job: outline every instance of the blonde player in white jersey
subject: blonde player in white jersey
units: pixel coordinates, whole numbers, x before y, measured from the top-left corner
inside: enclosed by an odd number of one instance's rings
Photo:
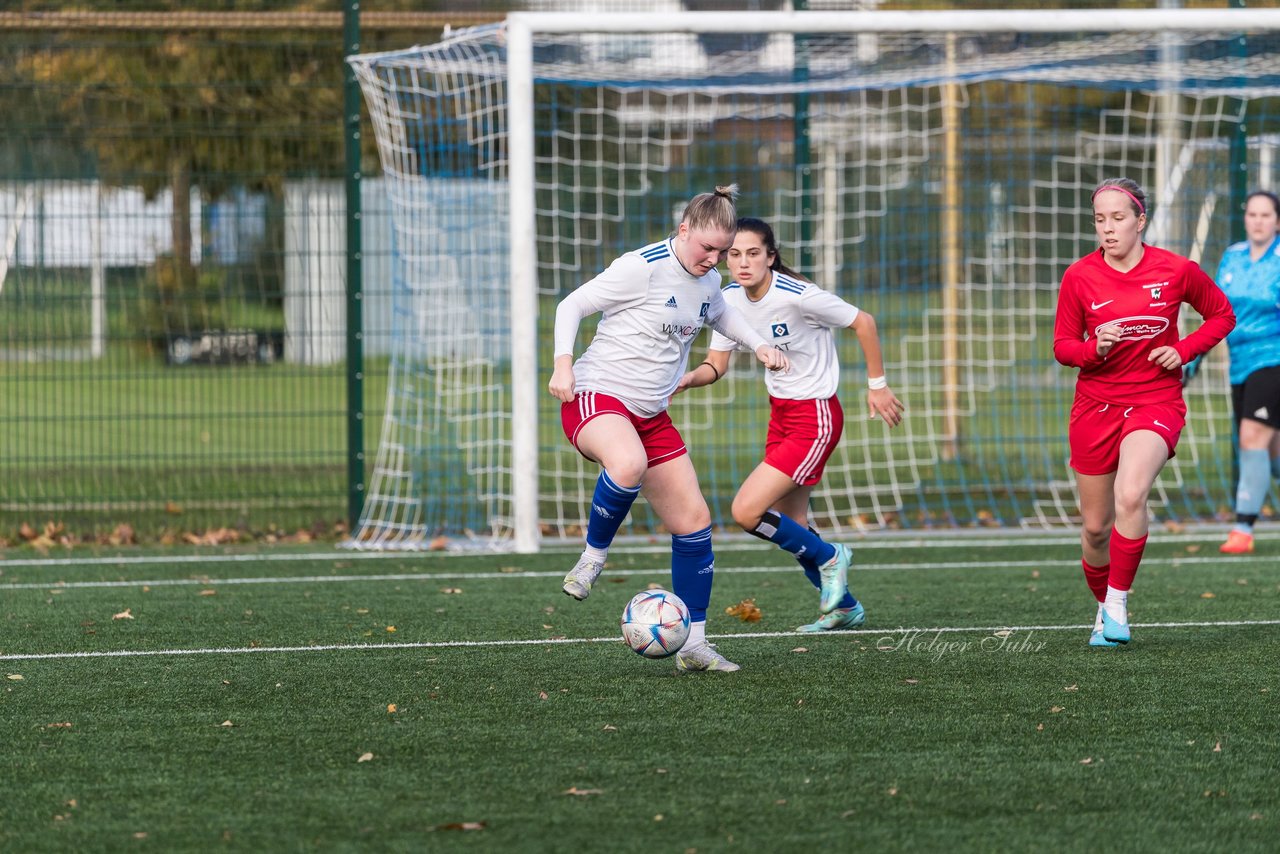
[[[833,329],[848,327],[855,332],[866,359],[869,380],[868,409],[892,428],[900,423],[904,406],[887,385],[876,324],[872,316],[795,274],[782,262],[772,228],[761,219],[741,218],[726,264],[736,283],[724,288],[725,303],[740,310],[754,328],[790,358],[790,371],[765,375],[772,408],[764,458],[739,489],[732,506],[733,520],[748,532],[777,545],[795,556],[812,584],[820,590],[820,615],[814,623],[798,627],[802,631],[818,632],[860,626],[865,620],[865,609],[848,590],[847,575],[853,557],[846,545],[826,543],[807,523],[809,498],[843,432],[843,411],[836,395],[839,372]],[[678,389],[709,385],[728,372],[731,352],[739,347],[733,340],[715,333],[706,360],[682,378]]]
[[[624,255],[561,301],[556,311],[554,365],[548,391],[562,402],[562,423],[566,435],[581,455],[603,466],[593,495],[583,555],[564,579],[563,592],[579,600],[586,599],[604,564],[609,546],[636,497],[642,493],[672,536],[672,588],[690,609],[691,633],[675,660],[679,671],[733,671],[740,668],[705,640],[705,623],[714,569],[710,514],[685,445],[667,412],[669,400],[686,369],[690,347],[705,323],[753,352],[771,372],[786,370],[787,356],[771,346],[721,296],[718,263],[734,243],[736,184],[691,199],[674,236]],[[592,342],[575,364],[573,351],[581,318],[604,312]]]

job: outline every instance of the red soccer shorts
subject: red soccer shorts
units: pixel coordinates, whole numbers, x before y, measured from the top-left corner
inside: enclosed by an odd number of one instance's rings
[[[645,449],[649,468],[688,453],[686,446],[666,411],[651,417],[643,417],[632,414],[619,399],[598,392],[586,391],[577,393],[572,402],[562,403],[561,414],[563,430],[570,442],[582,453],[577,441],[579,433],[584,425],[596,417],[608,413],[618,414],[628,419],[635,429]]]
[[[840,401],[834,396],[827,399],[788,400],[771,397],[771,416],[766,442],[764,462],[785,474],[798,484],[808,486],[819,483],[827,461],[842,437],[844,417]]]
[[[1175,457],[1175,449],[1186,419],[1186,404],[1181,399],[1170,402],[1130,406],[1103,403],[1078,394],[1071,410],[1069,428],[1070,466],[1081,475],[1092,476],[1108,474],[1118,469],[1120,445],[1124,438],[1135,431],[1148,430],[1160,435],[1167,445],[1169,458]]]

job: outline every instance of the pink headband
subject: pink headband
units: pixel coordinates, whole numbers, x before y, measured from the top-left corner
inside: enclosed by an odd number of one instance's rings
[[[1096,189],[1091,197],[1091,203],[1099,193],[1110,190],[1115,191],[1122,192],[1132,200],[1139,210],[1141,215],[1145,215],[1145,207],[1134,194],[1122,187],[1117,185],[1105,185]]]

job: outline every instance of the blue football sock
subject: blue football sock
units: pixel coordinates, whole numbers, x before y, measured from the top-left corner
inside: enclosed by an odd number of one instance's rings
[[[640,492],[640,486],[630,487],[619,486],[611,479],[606,471],[602,470],[598,478],[593,495],[591,511],[587,528],[586,541],[589,546],[601,549],[608,549],[619,528]]]
[[[690,534],[672,536],[672,590],[688,607],[692,623],[705,621],[711,593],[714,571],[714,557],[712,549],[711,530],[710,526]]]
[[[759,537],[770,541],[797,557],[812,557],[819,566],[832,559],[835,553],[834,547],[824,541],[812,528],[804,528],[787,516],[771,509],[763,514],[761,520],[752,533]]]
[[[1252,524],[1260,513],[1270,485],[1270,468],[1269,455],[1266,449],[1240,450],[1240,474],[1236,498],[1237,529],[1251,532]]]

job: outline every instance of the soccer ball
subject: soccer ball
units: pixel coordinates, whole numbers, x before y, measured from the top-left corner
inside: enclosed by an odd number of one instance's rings
[[[690,615],[687,607],[681,599],[673,593],[660,589],[650,589],[636,595],[626,604],[620,621],[623,638],[634,652],[647,658],[663,658],[674,654],[683,646],[690,633]]]

